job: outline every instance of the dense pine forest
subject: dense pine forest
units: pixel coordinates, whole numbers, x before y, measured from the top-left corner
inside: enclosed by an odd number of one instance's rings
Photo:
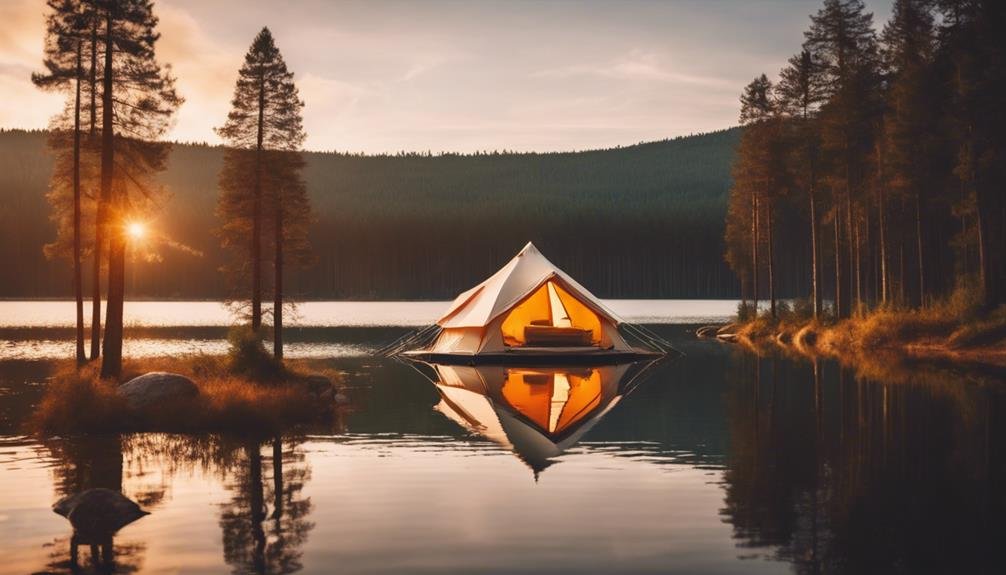
[[[826,311],[845,318],[872,308],[924,309],[943,301],[987,310],[1006,301],[1006,161],[1006,134],[1001,107],[1006,98],[1006,4],[989,0],[896,0],[888,21],[879,27],[861,0],[827,0],[811,19],[803,44],[774,81],[762,73],[744,89],[740,119],[745,128],[738,150],[726,229],[727,258],[742,281],[746,299],[771,300],[770,314],[776,316],[776,299],[804,276],[815,317]]]
[[[739,295],[739,283],[724,261],[724,223],[733,157],[740,129],[605,150],[570,153],[409,154],[374,156],[305,152],[304,176],[316,218],[310,229],[313,261],[290,271],[286,292],[300,299],[450,298],[493,272],[530,240],[597,294],[606,297],[727,297]],[[150,239],[141,253],[131,253],[126,288],[128,298],[223,298],[232,295],[218,269],[225,265],[217,206],[224,148],[202,145],[174,144],[165,170],[155,176],[167,192],[157,199],[163,206],[148,224]],[[13,264],[0,270],[0,297],[70,297],[73,292],[67,263],[47,258],[43,247],[57,239],[46,196],[54,162],[44,132],[0,131],[0,257]],[[780,279],[781,293],[803,293],[809,280],[795,273],[790,280]]]

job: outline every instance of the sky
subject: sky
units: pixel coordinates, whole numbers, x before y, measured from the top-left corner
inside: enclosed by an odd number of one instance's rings
[[[269,26],[305,101],[306,149],[372,153],[407,151],[470,152],[481,150],[558,151],[605,148],[723,129],[737,124],[739,91],[762,71],[772,78],[801,45],[803,32],[821,0],[583,0],[355,0],[156,0],[162,37],[157,46],[158,60],[172,66],[185,100],[168,139],[221,144],[213,129],[224,122],[243,55],[262,26]],[[43,128],[62,105],[63,95],[39,92],[30,82],[31,71],[41,68],[44,9],[43,0],[0,0],[0,128]],[[891,0],[867,0],[879,28],[889,15]]]

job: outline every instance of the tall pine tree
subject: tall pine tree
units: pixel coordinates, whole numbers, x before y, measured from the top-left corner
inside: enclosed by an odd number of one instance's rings
[[[820,267],[820,248],[817,192],[820,158],[820,140],[817,116],[820,106],[824,100],[821,69],[815,62],[812,54],[806,49],[791,58],[786,68],[781,71],[776,90],[781,111],[790,124],[788,132],[791,142],[791,161],[792,181],[806,192],[808,203],[808,211],[811,252],[811,295],[814,317],[819,317],[822,310]]]
[[[126,227],[147,199],[155,196],[159,186],[151,176],[165,167],[169,146],[156,141],[168,130],[174,113],[183,100],[175,92],[173,75],[156,60],[155,45],[159,38],[156,28],[158,23],[151,0],[96,0],[97,17],[101,23],[99,41],[103,56],[101,71],[101,126],[100,199],[98,207],[99,230],[108,241],[108,291],[101,374],[105,377],[116,377],[121,373],[125,284]],[[104,237],[98,237],[95,246],[101,246]]]
[[[73,92],[68,111],[53,118],[50,142],[57,158],[48,196],[53,208],[52,218],[57,226],[57,240],[47,247],[47,255],[66,257],[71,260],[75,305],[75,355],[78,366],[85,362],[84,337],[82,266],[82,206],[81,173],[82,156],[81,129],[82,83],[86,81],[83,59],[88,30],[94,15],[90,3],[79,0],[48,0],[49,12],[46,17],[46,34],[43,63],[46,71],[32,74],[32,82],[41,89]]]
[[[282,357],[283,266],[288,247],[299,253],[306,236],[300,230],[310,213],[301,173],[303,162],[298,153],[305,137],[301,114],[303,105],[293,80],[268,28],[263,28],[254,40],[241,67],[227,120],[217,131],[229,146],[220,179],[222,193],[218,212],[223,220],[222,231],[224,246],[237,247],[238,256],[232,272],[250,275],[248,295],[251,328],[258,332],[262,322],[264,244],[267,226],[273,229],[274,265],[274,349],[276,357]]]
[[[831,192],[835,242],[835,306],[838,317],[847,316],[852,308],[852,294],[856,292],[853,267],[858,265],[855,246],[854,205],[862,201],[872,148],[878,103],[878,49],[872,14],[867,12],[861,0],[825,0],[824,5],[811,19],[811,27],[805,34],[805,48],[821,66],[823,95],[827,100],[821,109],[822,153],[830,159],[824,176]]]

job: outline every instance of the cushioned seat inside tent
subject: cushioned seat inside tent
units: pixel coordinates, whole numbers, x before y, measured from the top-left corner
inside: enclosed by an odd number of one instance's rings
[[[533,244],[528,243],[513,259],[487,280],[458,296],[437,324],[443,329],[429,351],[436,354],[473,354],[556,352],[587,352],[603,350],[630,353],[634,351],[617,330],[621,320],[599,300],[567,274],[555,266],[541,254]]]

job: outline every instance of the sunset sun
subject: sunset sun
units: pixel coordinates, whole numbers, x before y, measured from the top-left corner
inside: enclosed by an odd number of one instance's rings
[[[131,240],[137,241],[142,240],[146,234],[146,226],[141,222],[132,222],[127,224],[126,231]]]

